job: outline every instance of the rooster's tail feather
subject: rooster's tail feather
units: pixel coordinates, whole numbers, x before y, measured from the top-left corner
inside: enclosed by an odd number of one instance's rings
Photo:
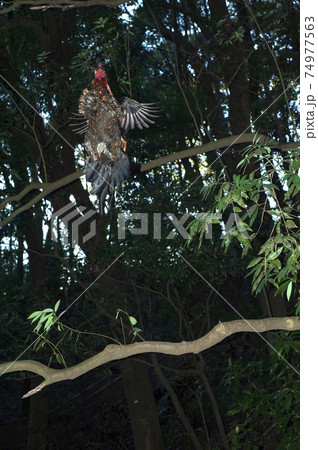
[[[107,205],[109,208],[114,202],[116,188],[120,187],[123,181],[131,175],[130,162],[128,156],[124,153],[122,153],[120,158],[115,162],[109,159],[94,161],[90,156],[86,161],[84,172],[87,181],[91,183],[93,188],[91,194],[98,195],[100,202],[100,209],[103,210],[103,205],[108,194]]]

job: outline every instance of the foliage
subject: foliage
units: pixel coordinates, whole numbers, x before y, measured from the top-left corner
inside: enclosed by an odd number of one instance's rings
[[[299,278],[299,226],[295,224],[299,219],[299,151],[290,151],[282,155],[276,152],[270,145],[264,147],[258,143],[256,138],[255,143],[246,148],[244,158],[238,163],[238,167],[243,167],[248,174],[233,175],[233,181],[223,181],[219,179],[202,188],[202,196],[208,202],[211,197],[214,201],[210,212],[193,221],[189,227],[192,239],[198,233],[201,243],[212,217],[213,223],[220,223],[220,219],[215,220],[214,217],[224,217],[226,212],[231,211],[235,219],[231,225],[230,229],[225,225],[221,238],[226,249],[237,240],[242,249],[242,256],[248,260],[247,269],[251,269],[246,276],[253,275],[251,287],[252,292],[259,293],[263,287],[270,283],[276,287],[276,293],[285,294],[289,301],[294,290],[297,297]],[[267,240],[260,246],[258,237],[264,227],[269,229]],[[258,168],[250,170],[252,164]],[[258,257],[253,257],[256,249]],[[220,176],[224,177],[224,171]],[[253,163],[255,159],[258,164]]]
[[[278,348],[278,352],[272,352],[268,361],[251,360],[247,366],[242,365],[242,361],[228,361],[227,373],[222,380],[224,387],[231,386],[235,393],[235,404],[230,405],[227,414],[231,419],[229,436],[234,448],[241,448],[244,442],[244,447],[251,449],[273,447],[281,449],[287,448],[294,449],[299,448],[298,438],[299,434],[299,428],[298,415],[300,398],[299,397],[299,381],[297,371],[298,365],[297,356],[299,352],[299,336],[292,336],[287,333],[280,333],[272,342],[273,346]],[[282,357],[295,364],[292,371],[286,364]],[[280,388],[283,379],[286,387]]]

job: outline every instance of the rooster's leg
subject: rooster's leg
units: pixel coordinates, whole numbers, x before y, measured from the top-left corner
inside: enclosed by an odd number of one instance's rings
[[[127,143],[128,142],[124,140],[122,136],[121,139],[121,140],[123,144],[123,150],[126,151]]]

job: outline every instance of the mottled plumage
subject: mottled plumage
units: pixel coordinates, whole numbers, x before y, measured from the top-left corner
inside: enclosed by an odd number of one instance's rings
[[[149,117],[157,117],[151,114],[159,109],[152,104],[140,103],[130,98],[125,97],[117,101],[110,90],[102,64],[99,64],[95,74],[95,81],[90,89],[84,89],[79,101],[79,112],[85,123],[78,124],[78,133],[85,133],[84,146],[88,154],[84,171],[86,178],[93,186],[91,193],[99,196],[101,211],[107,194],[108,196],[108,205],[112,205],[116,188],[131,174],[129,158],[125,152],[126,143],[123,137],[128,131],[136,127],[140,129],[147,128],[154,123]]]

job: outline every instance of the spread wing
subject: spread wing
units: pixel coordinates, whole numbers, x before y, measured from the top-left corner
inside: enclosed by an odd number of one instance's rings
[[[108,91],[102,83],[97,83],[94,87],[84,90],[79,102],[79,113],[77,118],[77,132],[85,133],[84,146],[89,156],[86,161],[84,172],[87,180],[91,183],[93,188],[91,193],[100,196],[101,212],[103,208],[103,204],[107,195],[109,207],[113,204],[116,190],[131,173],[130,161],[125,152],[125,142],[121,135],[136,127],[140,129],[147,128],[155,122],[150,118],[157,117],[156,113],[161,109],[153,103],[140,103],[128,97],[124,97],[118,101]]]
[[[124,180],[130,175],[130,162],[128,157],[123,150],[123,141],[121,137],[122,133],[120,123],[124,115],[119,105],[113,96],[109,94],[103,85],[97,85],[96,87],[84,90],[79,102],[79,113],[87,120],[81,130],[85,135],[83,144],[89,156],[86,161],[84,172],[87,181],[92,184],[92,188],[91,194],[99,196],[101,211],[102,212],[105,199],[108,196],[107,204],[109,207],[113,205],[116,188],[119,188]]]
[[[119,98],[118,102],[124,114],[124,117],[121,121],[121,127],[124,133],[136,127],[136,126],[140,129],[145,128],[149,128],[149,125],[155,123],[150,117],[159,117],[153,113],[159,112],[160,108],[153,103],[140,103],[133,99],[128,97],[124,97],[120,99]]]

